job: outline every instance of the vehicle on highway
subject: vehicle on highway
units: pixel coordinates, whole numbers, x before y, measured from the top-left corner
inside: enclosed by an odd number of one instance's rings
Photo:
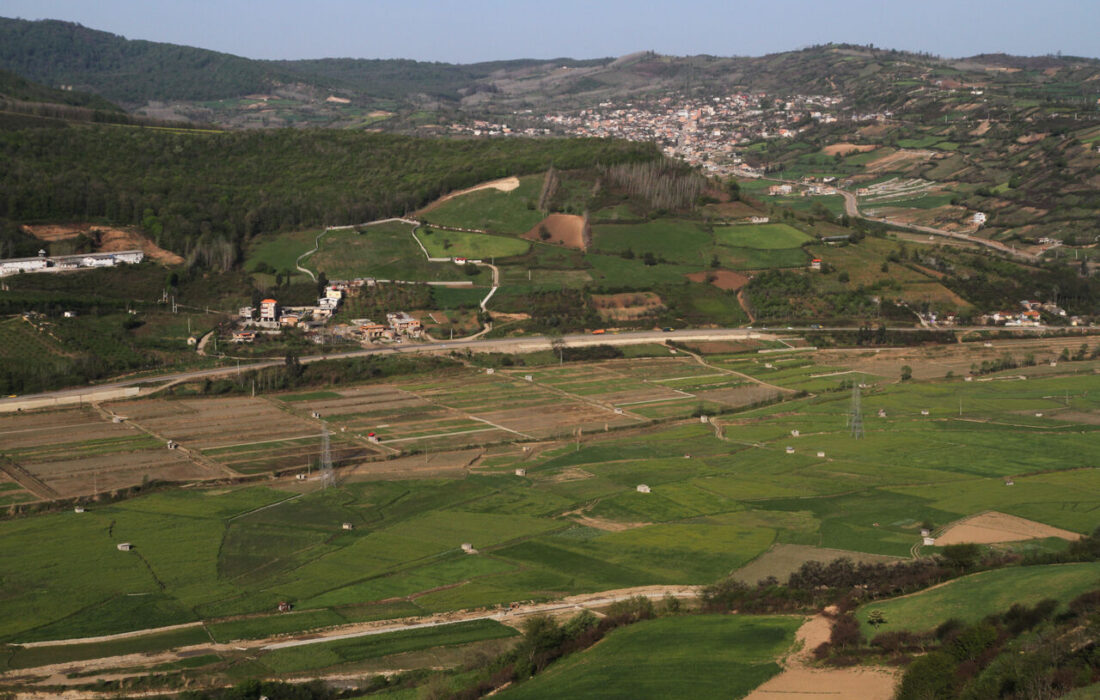
[[[606,333],[606,329],[597,329],[592,331],[592,334],[595,335],[605,334]]]
[[[665,327],[661,329],[664,332],[672,332],[674,329],[671,327]]]

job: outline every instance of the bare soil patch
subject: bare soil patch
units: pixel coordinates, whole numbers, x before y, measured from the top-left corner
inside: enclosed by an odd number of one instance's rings
[[[553,213],[521,237],[529,240],[560,244],[572,248],[580,250],[585,250],[584,233],[584,220],[581,216],[565,214]],[[541,234],[544,229],[550,234],[548,238],[544,239]]]
[[[728,291],[735,291],[741,289],[750,281],[748,277],[744,275],[730,270],[722,269],[718,269],[687,274],[686,276],[690,281],[700,283],[709,283],[720,289]]]
[[[753,340],[747,340],[743,341],[719,341],[684,343],[683,345],[690,350],[706,355],[715,354],[737,353],[760,349],[762,345],[759,341]]]
[[[935,155],[935,151],[923,150],[905,150],[903,149],[877,159],[866,164],[865,170],[870,173],[901,169],[916,162],[929,160]]]
[[[992,511],[959,521],[947,528],[935,541],[938,546],[964,543],[989,544],[1053,537],[1074,541],[1082,538],[1080,534],[1007,514]]]
[[[665,308],[660,296],[651,292],[638,292],[601,295],[591,295],[592,303],[602,318],[606,320],[634,320],[655,314]]]
[[[798,650],[784,661],[785,670],[760,686],[747,696],[746,700],[819,700],[824,697],[829,698],[871,700],[889,700],[893,697],[899,671],[880,667],[861,667],[842,669],[813,668],[808,665],[814,648],[829,640],[832,620],[819,614],[807,621],[796,633],[796,646]]]
[[[978,127],[968,133],[973,136],[981,136],[988,132],[991,127],[991,123],[988,119],[980,121]]]
[[[830,145],[823,148],[822,151],[825,155],[834,156],[838,154],[845,156],[854,153],[861,153],[875,150],[878,146],[871,144],[854,144],[845,142]]]
[[[430,453],[382,461],[364,463],[347,470],[341,470],[341,480],[348,482],[433,478],[458,478],[466,475],[471,465],[482,456],[483,450],[474,449],[458,451]]]
[[[96,252],[117,252],[131,250],[141,250],[151,259],[163,264],[176,265],[184,263],[183,257],[161,248],[138,232],[132,229],[109,228],[90,224],[69,224],[67,225],[30,225],[22,227],[26,232],[45,242],[54,242],[76,238],[82,234],[95,238],[91,231],[97,231],[99,243],[96,247]]]

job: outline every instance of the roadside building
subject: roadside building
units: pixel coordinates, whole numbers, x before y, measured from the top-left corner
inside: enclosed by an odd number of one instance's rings
[[[278,302],[274,299],[269,298],[261,301],[260,304],[260,320],[263,322],[275,323],[278,318]]]

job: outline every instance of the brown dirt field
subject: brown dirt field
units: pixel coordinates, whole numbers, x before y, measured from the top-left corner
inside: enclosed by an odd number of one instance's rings
[[[935,541],[938,546],[964,543],[989,544],[1053,537],[1074,541],[1082,538],[1081,534],[1046,525],[1041,523],[1002,513],[992,511],[959,521],[949,526]]]
[[[752,383],[728,388],[696,392],[696,397],[700,400],[710,401],[735,407],[746,406],[759,401],[770,400],[782,392],[768,386]]]
[[[57,225],[23,226],[24,230],[39,239],[48,242],[53,242],[74,238],[83,233],[87,233],[94,229],[100,231],[100,243],[96,252],[115,252],[140,249],[150,258],[163,264],[178,265],[184,262],[182,257],[160,247],[134,230],[94,226],[90,224],[71,224],[69,225]]]
[[[646,526],[652,524],[645,522],[617,522],[585,515],[576,515],[572,519],[581,525],[610,532],[620,532]]]
[[[610,410],[584,403],[567,401],[563,399],[560,403],[541,407],[537,414],[525,408],[484,413],[478,413],[479,417],[512,430],[536,437],[547,437],[560,434],[569,434],[574,427],[581,426],[586,433],[603,430],[604,425],[615,426],[636,423],[630,417],[614,413]]]
[[[763,684],[746,696],[745,700],[819,700],[824,697],[831,697],[843,700],[889,700],[893,697],[898,675],[898,670],[879,667],[861,667],[842,669],[813,668],[809,666],[813,649],[830,639],[831,619],[818,615],[806,622],[796,633],[796,646],[799,650],[784,661],[785,670]]]
[[[750,281],[748,277],[739,273],[730,270],[722,269],[716,270],[702,271],[685,275],[690,281],[700,283],[705,283],[710,276],[711,278],[710,284],[720,289],[728,291],[736,291],[742,288]]]
[[[825,155],[834,156],[837,154],[844,156],[854,153],[861,153],[875,150],[879,146],[871,144],[838,143],[824,147],[822,151]]]
[[[340,470],[340,480],[350,482],[450,477],[459,479],[466,474],[470,466],[483,455],[483,450],[472,449],[459,451],[429,453],[383,461],[363,463],[347,470]]]
[[[982,120],[979,124],[977,128],[969,132],[970,135],[975,136],[981,136],[988,132],[991,127],[991,122],[988,120]]]
[[[119,453],[79,459],[24,465],[25,469],[35,475],[52,488],[63,498],[103,493],[140,484],[146,478],[182,482],[225,477],[224,474],[207,469],[189,460],[183,452],[157,449],[126,453]]]
[[[565,246],[579,250],[584,250],[584,242],[583,238],[584,220],[581,216],[557,213],[552,214],[521,237],[534,241],[542,241],[540,231],[544,226],[550,233],[550,238],[544,242],[559,243]]]
[[[877,159],[866,164],[865,168],[866,172],[872,173],[890,170],[900,169],[915,162],[929,160],[936,152],[924,150],[904,150],[904,149]]]
[[[769,576],[774,576],[781,582],[785,582],[790,574],[798,570],[804,563],[812,561],[826,563],[844,557],[858,563],[888,563],[900,561],[902,558],[836,549],[822,548],[807,545],[777,544],[748,564],[733,572],[735,578],[749,585],[754,585],[760,580]]]
[[[639,292],[602,295],[591,295],[592,302],[600,315],[605,320],[633,320],[648,316],[665,308],[660,296],[651,292]]]
[[[740,201],[733,202],[722,202],[705,206],[703,210],[706,214],[719,218],[730,219],[738,219],[763,215],[764,213]]]

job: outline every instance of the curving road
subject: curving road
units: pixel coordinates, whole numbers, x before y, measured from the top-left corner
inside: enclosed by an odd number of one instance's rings
[[[856,195],[838,188],[836,191],[844,198],[846,214],[850,217],[885,223],[897,227],[917,232],[951,238],[990,248],[1007,255],[1031,262],[1039,261],[1039,256],[1016,249],[999,242],[984,238],[967,234],[955,232],[883,218],[868,217],[863,215],[859,210]]]

